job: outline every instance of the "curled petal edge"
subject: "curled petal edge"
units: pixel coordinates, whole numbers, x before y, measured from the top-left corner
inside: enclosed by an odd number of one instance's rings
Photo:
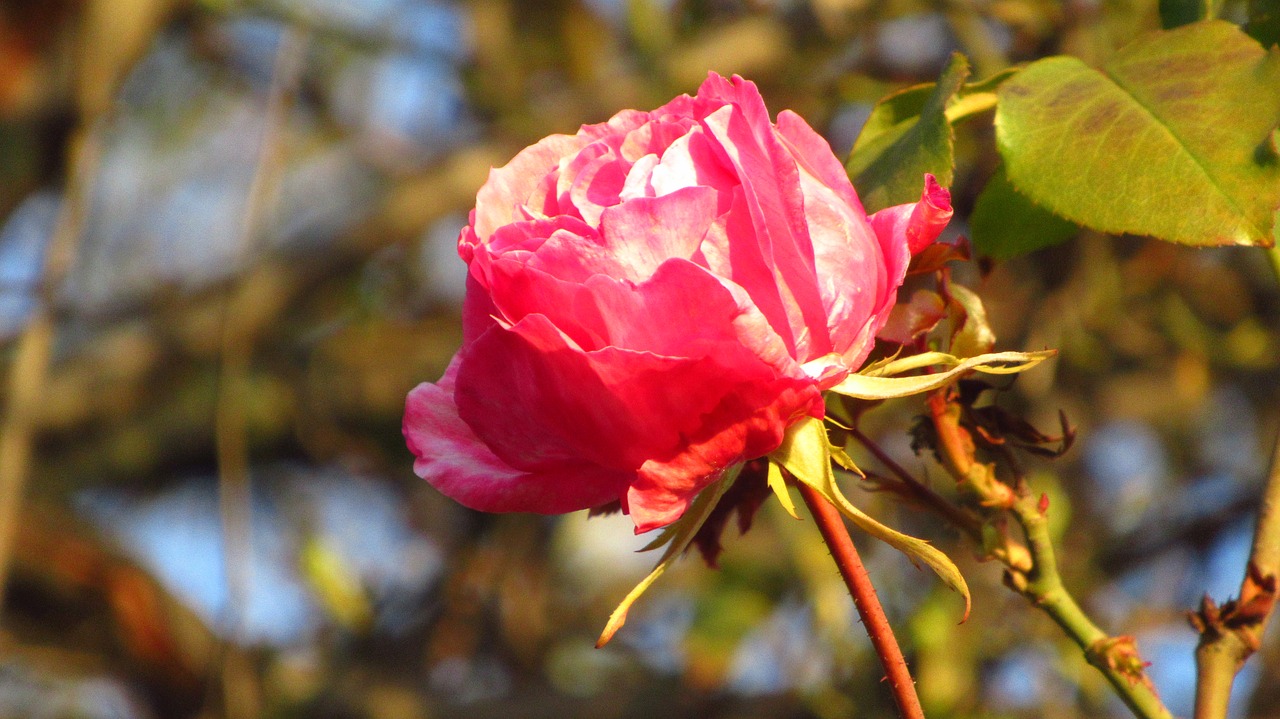
[[[933,174],[924,174],[925,184],[920,201],[886,208],[869,216],[868,220],[883,244],[887,241],[904,241],[913,256],[935,241],[949,222],[953,215],[950,192],[939,184]]]

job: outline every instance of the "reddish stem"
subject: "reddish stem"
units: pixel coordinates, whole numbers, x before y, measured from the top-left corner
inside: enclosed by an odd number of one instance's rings
[[[868,635],[881,661],[901,717],[905,719],[924,719],[924,715],[906,662],[865,568],[846,528],[839,511],[814,489],[802,483],[796,484],[818,527],[849,590]]]

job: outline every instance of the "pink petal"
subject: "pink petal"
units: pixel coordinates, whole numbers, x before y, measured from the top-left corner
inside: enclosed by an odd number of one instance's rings
[[[739,345],[783,376],[802,377],[803,373],[782,342],[744,291],[686,260],[672,259],[662,263],[652,277],[639,284],[598,274],[583,282],[567,282],[528,265],[505,259],[493,264],[495,280],[491,306],[511,325],[532,314],[541,314],[583,350],[590,351],[608,346],[672,357],[698,357],[719,351],[719,344]]]
[[[601,320],[608,329],[609,344],[616,347],[674,357],[699,357],[723,354],[724,346],[744,348],[748,352],[734,362],[761,362],[780,375],[800,378],[804,374],[765,318],[741,289],[716,277],[703,268],[687,261],[673,258],[662,264],[649,280],[639,285],[600,276],[592,278],[586,285],[593,294]]]
[[[743,362],[745,350],[726,347],[729,357],[666,357],[611,347],[584,353],[543,315],[529,315],[510,328],[494,327],[462,352],[456,397],[461,416],[500,458],[519,469],[536,470],[567,462],[584,462],[632,472],[651,456],[672,456],[684,442],[682,435],[696,430],[702,417],[746,377],[751,381],[767,380],[772,373],[760,362]]]
[[[710,270],[720,276],[728,278],[743,288],[787,347],[793,357],[798,356],[797,341],[805,332],[804,318],[797,307],[785,299],[777,277],[777,272],[759,241],[749,241],[756,231],[743,189],[734,188],[729,211],[719,217],[709,230],[700,247],[700,251]]]
[[[475,233],[464,228],[459,252],[469,264],[470,275],[476,278],[482,287],[492,287],[490,267],[496,258],[508,255],[525,259],[531,257],[550,257],[562,252],[564,256],[555,263],[572,266],[564,268],[566,273],[574,272],[583,278],[597,271],[612,270],[614,266],[601,250],[595,230],[578,218],[567,215],[559,215],[554,217],[513,222],[497,228],[487,242],[467,244],[469,236],[474,239]],[[575,249],[565,254],[561,249],[567,245]]]
[[[730,80],[711,71],[707,78],[700,87],[696,97],[699,101],[736,106],[748,124],[758,132],[771,132],[772,126],[765,102],[754,83],[734,74]]]
[[[493,264],[494,283],[491,293],[492,305],[508,325],[514,325],[533,313],[543,315],[580,348],[588,351],[608,346],[610,329],[597,307],[597,300],[586,284],[577,280],[567,281],[536,266],[514,259],[503,258]]]
[[[694,128],[674,142],[662,152],[660,163],[653,169],[652,182],[656,196],[668,194],[684,187],[704,186],[716,189],[718,198],[716,211],[718,215],[727,212],[733,197],[732,191],[741,184],[723,153],[718,151],[701,126]]]
[[[408,395],[402,429],[408,447],[415,456],[414,470],[444,494],[473,509],[491,512],[519,511],[555,514],[596,506],[614,500],[624,491],[632,476],[589,466],[562,466],[548,472],[527,472],[514,469],[499,459],[460,418],[452,395],[459,362],[455,359],[438,384],[422,383]]]
[[[547,472],[556,466],[588,464],[631,473],[642,482],[634,493],[641,523],[654,521],[648,511],[659,504],[685,503],[726,465],[773,450],[796,413],[822,413],[818,389],[783,350],[761,315],[704,270],[688,262],[672,260],[662,266],[651,281],[635,287],[603,277],[590,281],[607,326],[618,328],[608,341],[652,348],[640,351],[612,346],[586,353],[544,315],[530,314],[511,327],[495,326],[463,351],[456,396],[460,415],[502,462],[529,472]],[[699,357],[670,357],[652,351],[676,349],[699,352]],[[628,322],[615,325],[609,313],[632,314]]]
[[[807,172],[801,172],[801,181],[810,233],[813,242],[819,289],[832,343],[832,352],[844,356],[850,370],[856,369],[872,348],[874,332],[866,330],[866,325],[886,302],[892,302],[896,295],[896,286],[890,286],[879,241],[870,226],[857,209],[848,205],[840,195]]]
[[[659,154],[695,125],[695,120],[687,116],[680,117],[656,118],[628,133],[623,140],[619,149],[621,156],[633,163],[644,155]]]
[[[611,145],[617,142],[617,138],[596,142],[582,149],[560,170],[557,187],[559,211],[578,215],[587,223],[594,227],[598,225],[600,215],[604,208],[617,204],[624,184],[630,163],[624,162]]]
[[[604,123],[584,125],[579,129],[578,136],[586,139],[584,146],[588,143],[603,139],[609,139],[624,136],[645,125],[650,119],[650,113],[631,109],[625,109],[620,111]]]
[[[640,470],[638,478],[627,491],[625,505],[640,533],[668,524],[682,516],[698,493],[721,475],[726,468],[743,461],[763,456],[780,447],[787,427],[803,416],[823,417],[824,409],[818,388],[810,383],[780,378],[772,382],[740,386],[738,391],[725,396],[721,404],[705,417],[701,431],[688,437],[688,442],[677,455],[669,459],[655,458],[647,460]]]
[[[635,162],[627,173],[626,179],[619,196],[619,201],[625,201],[641,197],[651,197],[656,194],[652,182],[652,174],[660,158],[653,153],[642,157]]]
[[[905,243],[911,254],[915,254],[936,240],[953,215],[949,191],[939,185],[932,174],[925,174],[925,185],[920,202],[890,207],[873,214],[869,219],[883,243]]]
[[[574,154],[588,143],[587,139],[565,135],[552,135],[523,150],[505,166],[491,170],[488,179],[477,194],[476,211],[472,224],[479,239],[486,240],[496,229],[513,221],[516,217],[516,208],[529,203],[540,183],[558,167],[561,158]],[[545,207],[535,206],[536,210],[548,214]]]
[[[495,316],[498,312],[485,289],[473,274],[468,274],[466,281],[466,290],[463,303],[462,312],[463,346],[467,346],[491,327],[495,325]]]
[[[826,140],[816,132],[797,114],[789,110],[784,110],[778,114],[777,131],[801,167],[839,195],[858,215],[865,218],[865,212],[843,166],[835,156]]]
[[[641,282],[652,275],[662,263],[671,258],[687,259],[694,254],[715,218],[716,194],[710,187],[688,187],[660,197],[636,198],[605,210],[601,217],[600,225],[604,245],[624,271],[617,276]]]
[[[818,290],[811,239],[808,234],[798,170],[795,161],[780,143],[765,119],[764,127],[752,126],[748,114],[738,111],[736,106],[728,106],[708,116],[704,122],[735,168],[740,179],[762,254],[772,267],[785,307],[798,311],[803,320],[802,327],[791,326],[796,343],[797,359],[804,361],[828,353],[831,347],[826,318]],[[743,240],[735,237],[730,239],[730,246]]]

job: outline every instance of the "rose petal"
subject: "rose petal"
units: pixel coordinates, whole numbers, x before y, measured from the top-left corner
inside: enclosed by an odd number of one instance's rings
[[[925,174],[925,185],[920,202],[889,207],[870,216],[869,220],[882,242],[905,243],[911,254],[915,254],[936,240],[953,215],[949,191],[939,185],[932,174]]]
[[[626,180],[619,196],[620,201],[625,201],[640,197],[652,197],[656,195],[652,182],[652,173],[660,159],[656,154],[650,154],[642,157],[635,162],[627,173]]]
[[[721,342],[741,346],[782,375],[800,377],[803,373],[780,339],[744,291],[687,260],[671,259],[662,264],[651,278],[639,284],[602,275],[593,276],[583,283],[567,282],[515,260],[500,260],[494,264],[493,304],[510,325],[531,314],[541,314],[586,352],[609,346],[667,356],[698,357],[719,351]]]
[[[607,140],[600,140],[582,149],[560,170],[557,187],[558,205],[561,212],[576,214],[593,227],[598,226],[601,212],[606,208],[618,203],[630,164],[622,159]]]
[[[695,253],[715,218],[716,197],[713,189],[704,187],[688,187],[660,197],[636,198],[605,210],[601,217],[600,226],[604,245],[623,269],[623,274],[617,276],[639,282],[651,276],[662,263],[671,258],[687,259]]]
[[[707,137],[707,133],[700,126],[694,128],[670,145],[661,155],[661,162],[654,168],[652,181],[656,195],[665,195],[688,186],[704,186],[714,188],[718,194],[717,215],[728,211],[733,196],[732,191],[741,184],[727,161]]]
[[[735,187],[732,197],[730,210],[719,217],[708,231],[700,247],[700,251],[709,269],[717,275],[728,278],[744,289],[778,335],[786,344],[789,353],[794,357],[799,355],[797,348],[798,338],[804,334],[804,318],[796,306],[786,301],[778,281],[776,268],[770,262],[761,243],[750,240],[756,231],[743,189]]]
[[[625,109],[618,112],[606,122],[581,126],[578,132],[578,136],[586,139],[585,145],[598,140],[622,137],[643,126],[650,121],[650,113],[631,109]]]
[[[751,357],[784,376],[801,377],[802,372],[779,337],[744,292],[691,262],[673,258],[662,264],[651,279],[639,285],[604,277],[591,278],[586,284],[593,294],[601,320],[608,329],[609,344],[622,348],[670,356],[698,357],[722,353],[722,345],[739,346],[746,349]]]
[[[762,253],[773,269],[786,306],[799,312],[804,321],[801,329],[792,324],[798,358],[802,361],[830,352],[831,345],[814,267],[813,247],[808,232],[796,163],[779,143],[767,121],[763,130],[752,126],[748,116],[735,105],[723,108],[707,117],[704,122],[735,168],[740,179],[755,230],[755,240],[760,243]],[[740,240],[730,238],[731,246]],[[755,86],[746,83],[753,93]],[[752,93],[742,91],[749,98]]]
[[[456,395],[460,415],[504,462],[520,469],[541,470],[560,463],[581,461],[622,470],[635,470],[649,458],[674,456],[686,441],[683,436],[697,430],[703,419],[727,393],[738,391],[741,386],[769,380],[774,373],[739,346],[720,346],[726,354],[700,358],[666,357],[612,347],[586,353],[541,315],[529,315],[510,328],[494,327],[463,350]]]
[[[878,239],[869,224],[833,190],[806,172],[801,172],[801,181],[810,233],[813,242],[819,290],[831,338],[832,352],[844,356],[848,369],[856,369],[872,348],[874,332],[863,331],[868,319],[873,316],[885,302],[892,302],[898,286],[889,284],[884,267],[884,259]]]
[[[740,462],[766,455],[781,445],[786,429],[800,416],[823,417],[824,411],[819,390],[812,384],[779,377],[770,383],[756,383],[739,387],[738,391],[725,396],[723,402],[704,418],[700,430],[676,456],[665,460],[658,458],[648,460],[641,468],[637,479],[627,491],[624,504],[640,533],[669,524],[683,514],[699,491],[719,476],[724,469]]]
[[[628,133],[623,140],[619,149],[620,155],[630,162],[634,162],[644,155],[653,154],[660,154],[663,150],[689,131],[696,121],[689,116],[657,118],[651,112],[649,122]]]
[[[471,223],[479,240],[487,240],[496,229],[513,221],[517,207],[528,204],[536,189],[546,176],[556,168],[563,157],[574,153],[589,142],[584,138],[564,135],[552,135],[523,150],[505,166],[491,170],[488,179],[477,194],[476,211]],[[544,206],[534,206],[535,210],[544,211]]]
[[[506,256],[519,257],[524,261],[544,262],[556,268],[566,277],[574,276],[584,278],[597,272],[613,270],[616,265],[608,254],[602,249],[595,230],[578,218],[566,215],[559,215],[554,217],[513,222],[498,228],[486,243],[475,245],[464,244],[475,235],[464,228],[460,252],[470,265],[470,275],[476,278],[482,287],[488,288],[492,285],[491,266],[496,258]]]
[[[584,465],[564,465],[548,472],[527,472],[514,469],[502,461],[480,441],[459,415],[452,395],[459,362],[456,358],[438,384],[423,383],[408,394],[402,429],[408,446],[415,456],[414,471],[446,495],[473,509],[491,512],[519,511],[555,514],[596,506],[614,500],[626,487],[632,475]]]
[[[865,219],[865,212],[844,168],[835,156],[826,140],[816,132],[797,114],[789,110],[784,110],[778,114],[777,131],[803,169],[837,193],[844,202],[858,215]]]

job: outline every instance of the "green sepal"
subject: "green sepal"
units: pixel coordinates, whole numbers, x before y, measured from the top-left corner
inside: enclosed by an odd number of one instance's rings
[[[943,387],[963,373],[977,371],[993,374],[1012,374],[1024,371],[1055,355],[1057,350],[1044,350],[1035,352],[1002,352],[986,354],[964,359],[940,352],[928,352],[885,363],[877,363],[859,373],[850,375],[830,391],[860,399],[875,400],[905,397]],[[946,372],[906,377],[890,376],[929,366],[951,366]]]
[[[793,500],[786,485],[785,480],[778,465],[770,461],[767,470],[767,483],[787,513],[796,520],[800,519]]]
[[[678,520],[664,529],[657,539],[644,549],[653,549],[665,543],[667,548],[655,568],[629,592],[611,615],[596,644],[597,648],[604,646],[625,623],[629,609],[634,603],[666,570],[688,547],[708,517],[743,469],[740,464],[728,469],[722,478],[700,492],[691,505]]]

